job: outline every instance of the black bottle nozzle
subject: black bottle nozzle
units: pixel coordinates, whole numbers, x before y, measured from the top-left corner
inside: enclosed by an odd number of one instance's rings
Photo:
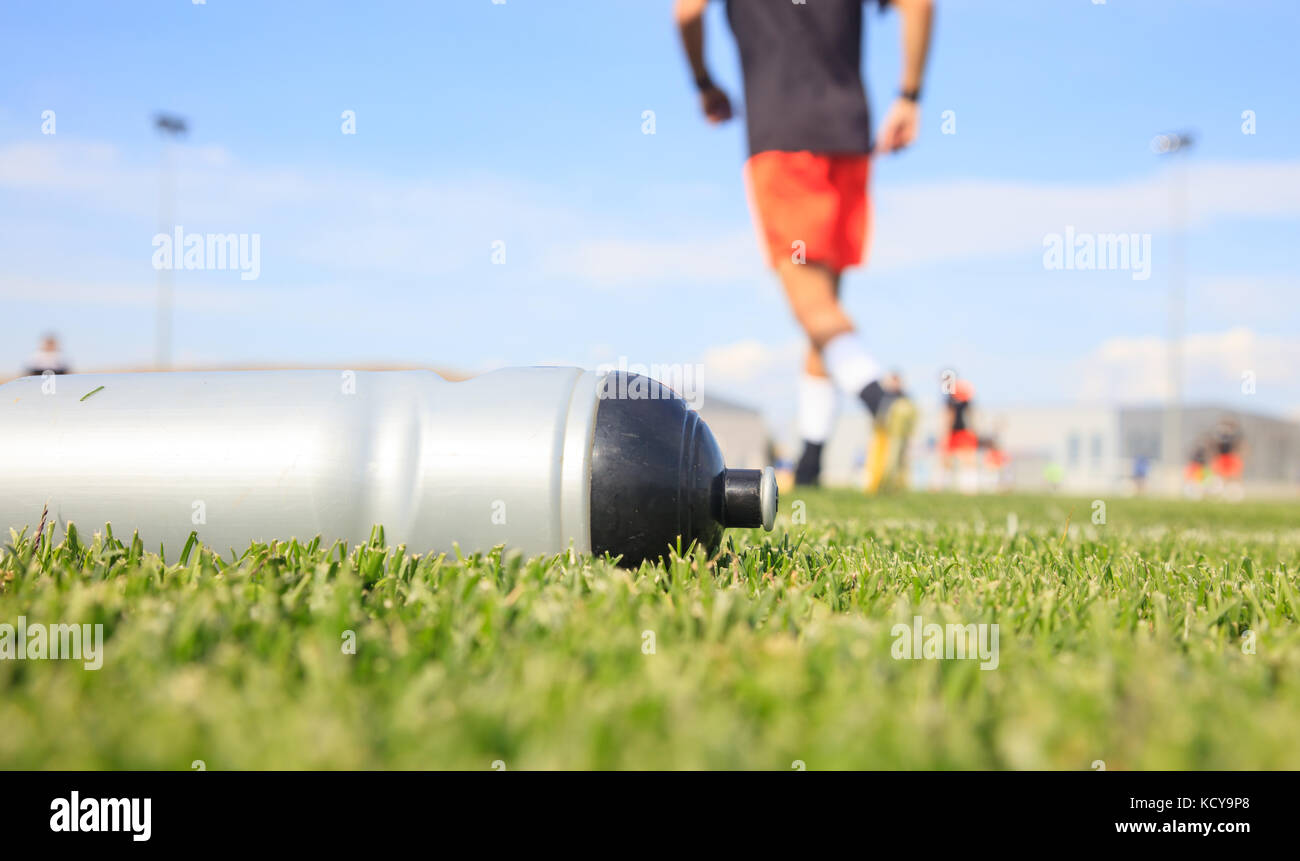
[[[622,565],[633,566],[660,558],[681,539],[684,547],[693,541],[713,552],[720,544],[724,527],[772,528],[778,503],[774,470],[727,470],[713,433],[681,397],[655,380],[645,385],[630,384],[635,375],[614,372],[606,375],[599,388],[591,462],[591,551],[621,556]]]
[[[722,522],[723,527],[756,528],[760,526],[769,531],[773,528],[778,498],[774,469],[768,467],[764,469],[723,469],[723,499]]]

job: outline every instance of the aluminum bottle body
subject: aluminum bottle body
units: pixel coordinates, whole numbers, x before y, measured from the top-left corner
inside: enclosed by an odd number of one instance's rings
[[[374,372],[296,371],[90,375],[20,379],[0,387],[0,526],[34,529],[46,507],[50,521],[95,532],[111,521],[116,532],[138,529],[147,547],[177,551],[193,530],[204,543],[223,552],[246,549],[250,541],[289,538],[364,541],[375,523],[384,525],[389,542],[406,544],[412,552],[450,551],[455,543],[468,552],[504,544],[528,554],[590,550],[590,453],[598,401],[596,374],[571,368],[528,368],[497,371],[463,382],[449,382],[428,371]]]

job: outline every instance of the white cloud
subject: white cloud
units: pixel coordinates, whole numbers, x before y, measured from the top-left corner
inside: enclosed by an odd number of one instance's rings
[[[758,276],[765,269],[751,225],[731,220],[704,235],[695,224],[688,236],[666,223],[657,235],[627,235],[627,229],[581,207],[561,205],[555,189],[515,180],[476,176],[452,181],[340,172],[310,173],[296,167],[252,168],[221,147],[178,147],[176,151],[178,217],[200,227],[244,232],[271,231],[281,251],[304,263],[413,275],[442,275],[459,249],[487,247],[492,239],[511,236],[536,248],[527,266],[541,275],[584,286],[641,288],[737,283]],[[1000,181],[959,181],[900,187],[877,185],[871,269],[879,271],[1019,254],[1038,259],[1044,235],[1072,226],[1079,232],[1159,232],[1169,218],[1167,175],[1156,173],[1140,179],[1100,185],[1053,185]],[[152,221],[157,209],[158,164],[129,162],[110,144],[62,140],[0,146],[0,189],[47,192],[67,216],[66,223],[95,223],[83,210]],[[1189,163],[1188,222],[1193,227],[1231,218],[1292,218],[1300,216],[1300,161]],[[511,247],[511,261],[521,261],[518,242]]]
[[[17,143],[0,149],[0,188],[50,193],[66,211],[76,212],[74,207],[107,212],[118,218],[131,215],[153,219],[158,211],[159,163],[128,162],[114,145],[70,139],[37,143]],[[185,212],[216,218],[249,218],[266,209],[292,204],[307,205],[318,203],[334,189],[328,179],[313,181],[294,169],[254,169],[238,163],[224,147],[215,146],[173,148],[172,157],[176,180],[176,197]]]
[[[1257,320],[1262,324],[1271,324],[1275,328],[1284,319],[1300,319],[1300,305],[1295,301],[1300,295],[1300,278],[1293,276],[1245,276],[1234,275],[1193,279],[1193,305],[1200,305],[1203,311],[1214,314],[1225,315],[1230,319],[1243,322]]]
[[[797,383],[802,373],[805,343],[801,338],[772,344],[754,338],[708,348],[701,357],[703,386],[707,397],[717,396],[757,408],[780,439],[794,425]]]
[[[876,195],[874,236],[871,265],[875,269],[897,269],[940,262],[994,257],[1014,253],[1041,254],[1043,236],[1072,226],[1079,232],[1111,233],[1158,232],[1167,228],[1170,215],[1169,174],[1159,173],[1140,179],[1100,185],[1051,185],[996,181],[969,181],[880,189]],[[1199,163],[1188,166],[1187,225],[1193,229],[1223,218],[1292,218],[1300,216],[1300,162]]]
[[[598,287],[660,287],[681,284],[722,284],[762,273],[763,264],[754,238],[749,232],[729,231],[716,238],[662,239],[602,239],[580,240],[552,252],[544,259],[544,268],[550,274]]]
[[[337,171],[309,172],[297,167],[254,167],[240,162],[223,147],[175,147],[174,153],[176,220],[189,229],[263,234],[267,254],[274,250],[279,262],[404,275],[437,276],[470,258],[489,262],[493,239],[511,238],[513,260],[518,260],[519,247],[534,235],[579,235],[580,215],[551,204],[545,191],[526,182],[479,176],[448,179],[410,178]],[[0,146],[0,189],[42,193],[41,201],[25,212],[0,213],[16,229],[55,206],[60,244],[85,244],[103,237],[105,223],[119,229],[124,222],[139,226],[146,261],[151,251],[148,240],[156,229],[159,187],[159,163],[128,162],[114,146],[70,140]]]
[[[918,266],[1022,254],[1035,262],[1041,257],[1043,236],[1072,226],[1080,233],[1157,233],[1169,227],[1169,174],[1156,172],[1148,177],[1110,184],[1070,185],[972,180],[897,187],[877,187],[874,193],[874,229],[869,260],[872,271],[900,270]],[[602,239],[576,243],[573,249],[548,257],[549,269],[556,274],[604,286],[651,286],[678,281],[728,284],[751,277],[764,266],[751,228],[730,225],[716,232],[717,239],[681,238]],[[1195,164],[1188,174],[1186,225],[1194,229],[1221,219],[1246,218],[1292,218],[1300,216],[1300,161]]]
[[[702,359],[707,381],[717,381],[736,388],[748,388],[757,383],[764,387],[769,384],[774,373],[792,380],[797,379],[806,345],[801,339],[770,345],[756,339],[747,339],[741,341],[709,348]]]
[[[1169,174],[1155,173],[1145,178],[1109,184],[1071,185],[972,180],[899,187],[878,187],[874,193],[874,228],[869,261],[873,272],[1021,254],[1033,262],[1041,258],[1043,237],[1072,226],[1080,233],[1157,233],[1169,228]],[[676,281],[723,284],[751,278],[764,266],[751,228],[730,225],[716,232],[716,238],[616,238],[586,241],[548,258],[548,269],[555,274],[602,286],[653,286]],[[1197,163],[1188,174],[1186,225],[1192,229],[1226,218],[1300,218],[1300,162]]]
[[[151,281],[143,284],[66,282],[62,281],[37,281],[0,275],[0,300],[13,303],[37,303],[43,305],[56,305],[152,308],[158,304],[158,287]],[[178,308],[196,311],[241,313],[253,310],[265,293],[258,288],[231,286],[214,289],[186,285],[183,289],[174,290],[173,301]]]
[[[1223,401],[1242,396],[1243,373],[1254,373],[1257,394],[1274,395],[1266,400],[1300,397],[1300,381],[1296,373],[1300,366],[1300,338],[1260,334],[1248,328],[1238,327],[1223,332],[1190,334],[1183,341],[1184,399]],[[1168,364],[1167,339],[1157,336],[1109,338],[1072,366],[1076,397],[1084,401],[1143,402],[1163,400],[1168,394]]]

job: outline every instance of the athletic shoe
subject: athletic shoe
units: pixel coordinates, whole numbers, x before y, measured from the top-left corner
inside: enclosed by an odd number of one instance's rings
[[[823,447],[822,443],[805,442],[803,450],[794,473],[794,482],[796,486],[817,486],[819,482],[821,469],[821,456]]]
[[[872,425],[872,432],[866,460],[864,487],[865,491],[872,494],[904,489],[906,485],[906,454],[909,441],[917,422],[917,409],[912,400],[902,393],[886,393],[879,403]]]

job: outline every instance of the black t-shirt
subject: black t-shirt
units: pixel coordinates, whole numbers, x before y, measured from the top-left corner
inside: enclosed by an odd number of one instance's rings
[[[771,150],[796,151],[807,150],[820,153],[865,153],[871,150],[871,125],[864,85],[860,74],[863,22],[863,0],[809,0],[803,4],[786,0],[727,0],[727,16],[739,48],[744,80],[746,117],[750,154]]]
[[[970,400],[960,400],[950,393],[947,399],[947,404],[953,411],[952,431],[959,431],[967,429],[966,412],[970,405]]]

